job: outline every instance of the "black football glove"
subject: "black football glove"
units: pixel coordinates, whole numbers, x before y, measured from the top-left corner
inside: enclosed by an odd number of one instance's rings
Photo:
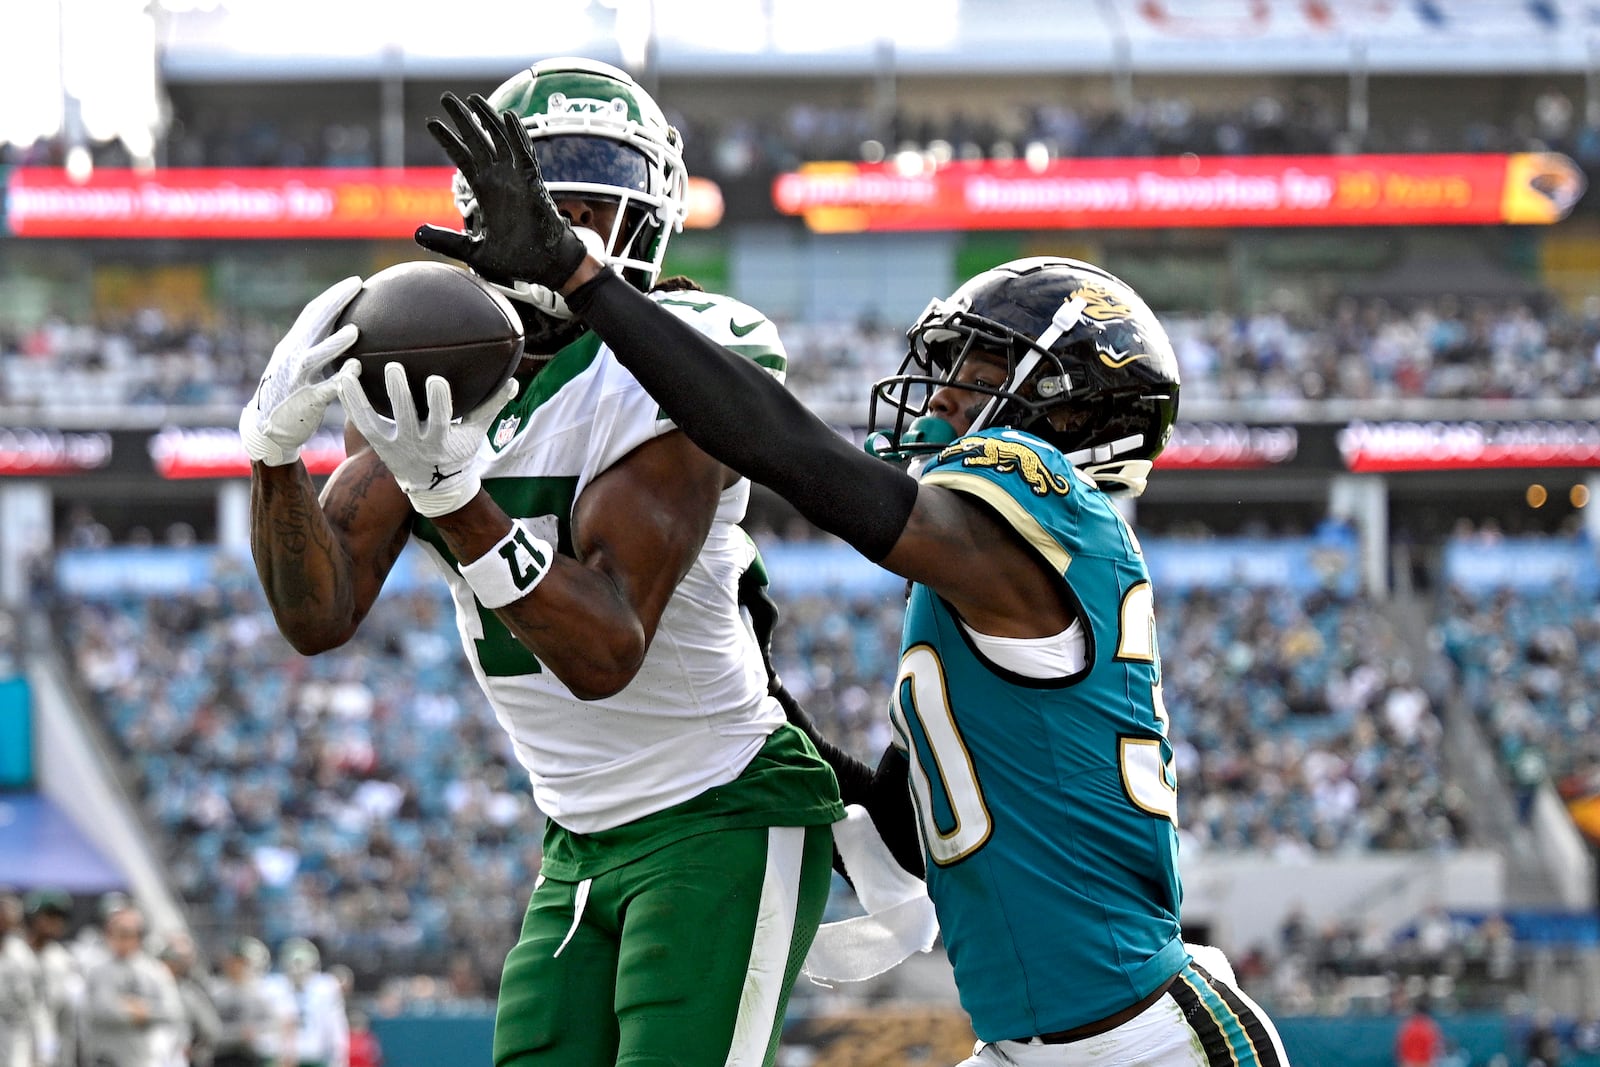
[[[508,285],[521,281],[557,290],[574,274],[588,250],[558,211],[545,186],[531,145],[520,119],[511,111],[497,115],[482,95],[470,94],[465,105],[452,93],[445,92],[440,100],[457,129],[436,118],[427,119],[427,129],[456,165],[474,193],[478,207],[478,232],[468,233],[424,224],[415,232],[415,240],[421,247],[462,262],[490,282]]]

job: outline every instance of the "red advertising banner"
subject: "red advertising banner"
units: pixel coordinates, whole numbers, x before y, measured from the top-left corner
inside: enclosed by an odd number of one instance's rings
[[[0,429],[0,475],[42,476],[86,473],[104,468],[110,461],[113,449],[111,435],[104,432],[70,432],[47,429],[21,429]]]
[[[153,468],[161,478],[170,480],[199,478],[249,477],[251,464],[235,429],[168,427],[151,436],[147,446]],[[342,435],[332,431],[318,431],[302,447],[301,458],[311,475],[330,474],[346,457]]]
[[[1352,472],[1421,471],[1504,468],[1600,467],[1600,423],[1554,420],[1507,422],[1354,422],[1337,432],[1337,446],[1345,467]]]
[[[457,228],[461,224],[450,195],[451,168],[376,169],[178,169],[143,172],[124,169],[97,169],[81,182],[74,182],[62,169],[21,167],[11,171],[6,186],[6,223],[12,235],[29,237],[225,238],[408,238],[423,221]]]
[[[112,238],[409,238],[423,222],[457,229],[461,223],[450,193],[453,168],[179,169],[144,171],[100,168],[79,182],[59,168],[19,167],[6,174],[4,219],[7,232],[18,237]],[[714,225],[722,213],[721,190],[710,181],[691,182],[689,227]]]
[[[1205,422],[1179,422],[1174,427],[1172,438],[1155,462],[1155,467],[1163,469],[1216,470],[1246,470],[1271,468],[1290,463],[1295,459],[1300,444],[1297,428],[1288,424],[1256,426],[1239,423]]]
[[[816,163],[780,176],[773,185],[774,204],[780,212],[801,217],[817,232],[1009,229],[1436,225],[1457,224],[1549,224],[1564,218],[1586,189],[1584,174],[1572,161],[1557,153],[1499,154],[1139,158],[1055,160],[1039,167],[1023,161],[959,161],[937,168],[904,170],[898,163]]]

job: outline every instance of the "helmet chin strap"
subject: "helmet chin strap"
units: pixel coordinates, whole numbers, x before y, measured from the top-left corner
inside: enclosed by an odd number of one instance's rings
[[[1081,297],[1069,297],[1055,310],[1050,324],[1034,342],[1035,347],[1023,355],[1011,377],[1015,389],[1020,389],[1042,358],[1042,353],[1047,352],[1057,340],[1077,325],[1087,304],[1087,300]],[[985,429],[1005,399],[1001,396],[992,396],[968,430],[973,431]]]

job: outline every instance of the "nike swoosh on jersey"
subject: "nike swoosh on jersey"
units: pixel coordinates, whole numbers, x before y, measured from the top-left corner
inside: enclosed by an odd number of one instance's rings
[[[730,318],[730,331],[736,337],[744,337],[750,333],[767,320],[762,318],[745,325],[740,325],[733,322]]]

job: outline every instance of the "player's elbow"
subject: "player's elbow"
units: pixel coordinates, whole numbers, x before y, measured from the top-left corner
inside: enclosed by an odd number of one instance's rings
[[[643,661],[633,663],[617,662],[610,664],[588,664],[586,669],[571,673],[571,677],[561,679],[568,689],[581,701],[602,701],[609,696],[615,696],[633,682]]]
[[[345,642],[341,640],[335,640],[321,634],[313,635],[308,635],[285,633],[284,636],[292,648],[301,655],[309,657],[318,655],[337,648]]]
[[[619,641],[609,645],[592,647],[564,664],[550,664],[559,679],[574,697],[585,702],[602,700],[616,695],[628,687],[637,676],[643,664],[647,648],[641,636],[638,641]]]
[[[315,656],[338,648],[345,644],[354,633],[354,627],[335,627],[310,623],[304,620],[285,619],[280,617],[277,621],[280,632],[290,646],[302,656]]]
[[[603,700],[618,694],[630,684],[637,672],[611,671],[598,671],[590,670],[564,676],[558,675],[573,696],[582,701],[589,702]]]

